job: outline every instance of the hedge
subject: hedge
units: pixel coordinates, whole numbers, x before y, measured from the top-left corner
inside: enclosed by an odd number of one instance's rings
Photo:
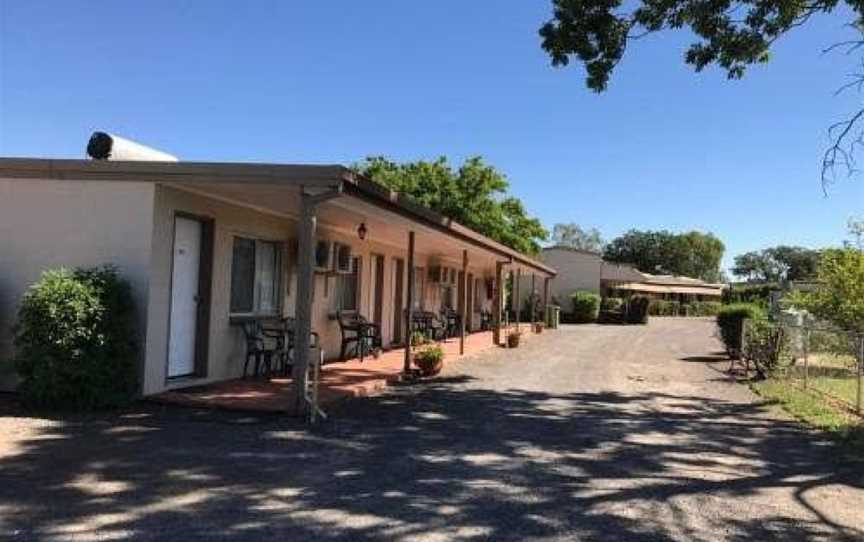
[[[570,295],[573,304],[572,317],[573,323],[586,323],[595,322],[598,318],[600,306],[600,296],[596,293],[585,291],[577,291]]]
[[[730,357],[739,357],[741,352],[741,337],[744,319],[760,320],[766,317],[765,311],[758,304],[748,303],[737,303],[725,306],[717,313],[717,325],[720,336]]]
[[[629,299],[627,306],[626,317],[627,322],[631,324],[647,324],[649,315],[650,298],[643,296],[634,296]]]
[[[655,316],[689,316],[693,317],[716,316],[722,307],[722,303],[709,301],[696,301],[682,304],[678,301],[674,301],[658,299],[652,299],[649,306],[649,314]]]
[[[754,303],[767,307],[770,303],[771,293],[783,290],[781,286],[775,283],[767,283],[763,284],[736,284],[724,290],[723,295],[723,304]]]
[[[19,389],[24,402],[36,407],[89,409],[119,406],[129,401],[137,391],[137,376],[136,363],[138,351],[134,306],[129,285],[111,267],[74,270],[62,269],[46,271],[26,293],[22,301],[15,330],[15,367],[22,380]]]

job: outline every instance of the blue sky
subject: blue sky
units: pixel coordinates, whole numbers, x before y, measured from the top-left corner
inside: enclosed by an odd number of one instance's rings
[[[633,44],[606,93],[598,95],[585,89],[581,66],[553,70],[540,46],[537,29],[551,14],[550,1],[327,2],[227,1],[0,1],[0,156],[82,157],[88,134],[95,129],[109,130],[192,160],[349,163],[379,153],[397,160],[481,155],[508,175],[513,191],[547,225],[570,221],[599,228],[608,239],[630,228],[712,231],[727,244],[727,266],[735,254],[780,243],[821,246],[841,243],[849,216],[864,214],[864,178],[839,182],[824,198],[819,181],[820,157],[828,141],[827,126],[852,111],[862,98],[854,93],[833,97],[857,59],[839,54],[822,55],[822,49],[848,35],[842,15],[825,16],[779,42],[770,64],[752,69],[744,81],[728,81],[719,69],[696,74],[681,61],[688,38],[683,33],[654,36]]]

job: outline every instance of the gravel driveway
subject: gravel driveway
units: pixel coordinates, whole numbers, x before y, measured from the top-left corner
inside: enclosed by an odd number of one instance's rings
[[[711,321],[655,318],[649,326],[573,326],[532,338],[517,351],[492,351],[450,366],[438,383],[398,388],[385,395],[344,404],[329,423],[311,432],[291,420],[170,408],[142,406],[121,415],[55,419],[23,417],[7,400],[0,405],[0,539],[27,540],[160,539],[445,540],[449,539],[687,541],[730,540],[864,540],[864,468],[835,460],[833,446],[765,407],[743,386],[729,382],[714,354],[718,349]]]

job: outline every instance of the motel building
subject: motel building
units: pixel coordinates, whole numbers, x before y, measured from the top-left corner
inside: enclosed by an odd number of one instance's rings
[[[489,346],[502,342],[504,284],[509,273],[545,286],[546,294],[556,270],[414,203],[341,165],[321,165],[184,162],[106,134],[96,133],[89,147],[102,145],[102,159],[72,160],[0,157],[0,361],[12,357],[12,331],[21,297],[45,269],[113,264],[132,287],[140,322],[140,392],[144,397],[242,379],[248,365],[250,321],[291,331],[291,362],[281,376],[297,384],[285,387],[284,404],[300,407],[308,367],[323,357],[322,375],[336,371],[361,350],[356,342],[343,346],[346,322],[368,322],[377,330],[376,344],[386,356],[410,359],[410,331],[431,325],[455,350],[464,351],[466,342],[481,340]],[[0,376],[0,389],[15,389],[16,376],[8,371]]]

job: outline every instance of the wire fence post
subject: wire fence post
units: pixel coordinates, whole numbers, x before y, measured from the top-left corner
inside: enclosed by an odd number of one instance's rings
[[[810,337],[811,333],[809,328],[805,328],[803,336],[803,351],[804,373],[804,381],[803,386],[805,390],[808,388],[809,380],[809,357]]]
[[[857,380],[856,403],[856,410],[859,415],[862,415],[862,382],[864,382],[864,335],[859,335],[857,338],[858,361],[857,366]]]

